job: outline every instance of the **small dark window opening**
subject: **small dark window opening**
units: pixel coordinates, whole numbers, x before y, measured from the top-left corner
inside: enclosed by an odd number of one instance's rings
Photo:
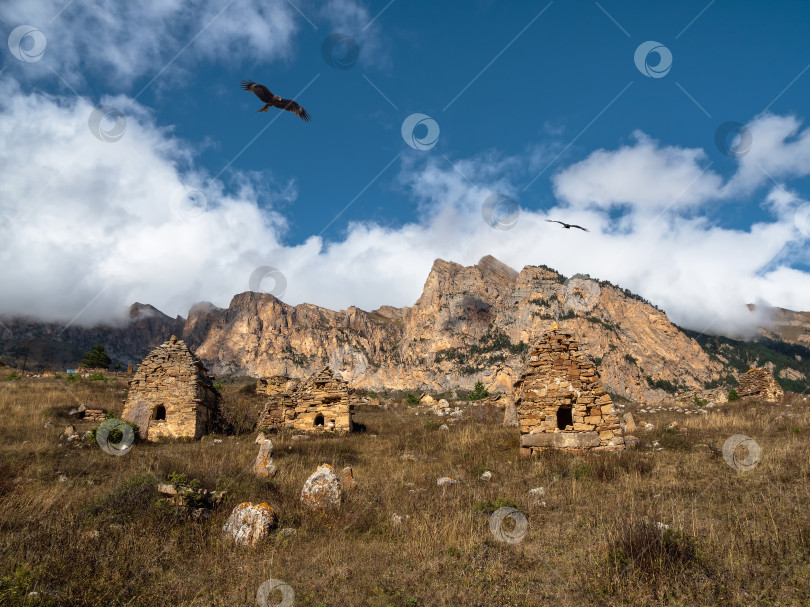
[[[315,417],[314,424],[314,426],[323,426],[324,424],[324,419],[323,415],[320,414]]]
[[[565,430],[566,426],[573,425],[572,412],[571,407],[560,407],[557,412],[557,427],[561,430]]]
[[[155,410],[154,419],[155,420],[165,420],[166,418],[166,411],[164,406],[160,405],[158,405]]]

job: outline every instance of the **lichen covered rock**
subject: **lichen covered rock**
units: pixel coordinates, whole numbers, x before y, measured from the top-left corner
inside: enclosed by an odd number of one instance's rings
[[[250,502],[244,502],[235,507],[223,528],[223,532],[237,543],[243,545],[252,545],[267,536],[269,532],[277,523],[277,518],[272,508],[266,503],[254,504]]]
[[[274,447],[271,439],[264,439],[261,443],[254,465],[254,473],[261,478],[271,479],[275,476],[277,469],[272,457]]]
[[[339,508],[341,503],[341,486],[339,478],[329,464],[323,464],[308,478],[303,487],[300,499],[305,508],[312,510],[334,510]]]

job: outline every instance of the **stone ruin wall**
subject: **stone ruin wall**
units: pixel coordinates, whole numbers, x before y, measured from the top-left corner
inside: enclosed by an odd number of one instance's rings
[[[552,330],[545,333],[538,346],[531,351],[527,366],[515,384],[515,402],[521,436],[521,456],[551,448],[581,453],[588,451],[619,451],[625,448],[622,430],[610,397],[605,391],[594,363],[579,349],[579,345],[570,334]],[[560,429],[558,415],[561,408],[570,408],[571,423]],[[560,419],[567,420],[564,411]]]
[[[137,424],[142,438],[154,441],[162,436],[199,438],[212,430],[218,406],[218,396],[212,380],[200,359],[193,354],[182,340],[172,336],[170,340],[159,346],[144,359],[130,383],[129,393],[122,417]],[[165,408],[165,420],[154,419],[159,405]]]
[[[740,398],[747,397],[758,398],[767,402],[779,402],[784,396],[784,392],[770,370],[764,367],[762,368],[754,368],[741,375],[739,379],[740,385],[737,391]]]
[[[283,376],[258,379],[256,390],[257,394],[266,394],[269,398],[258,424],[258,428],[284,428],[308,431],[348,432],[352,430],[352,419],[353,405],[350,401],[350,396],[347,382],[333,376],[331,371],[327,366],[317,375],[304,380],[293,379]],[[322,425],[315,425],[322,420]]]

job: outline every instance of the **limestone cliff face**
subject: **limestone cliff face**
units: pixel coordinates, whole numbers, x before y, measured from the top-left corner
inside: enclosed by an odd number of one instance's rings
[[[596,359],[606,390],[633,400],[660,400],[667,394],[651,386],[664,381],[685,388],[702,388],[704,383],[720,378],[723,366],[711,360],[698,344],[671,324],[663,312],[611,285],[583,277],[566,278],[547,267],[527,266],[519,273],[488,255],[471,268],[439,259],[435,261],[419,299],[411,308],[383,307],[370,313],[356,308],[334,311],[307,304],[290,306],[267,294],[247,292],[235,296],[227,310],[201,304],[190,311],[183,336],[215,374],[242,373],[259,376],[283,374],[298,378],[314,374],[327,364],[357,387],[444,390],[458,387],[470,388],[480,379],[491,390],[509,391],[525,362],[526,352],[556,320],[563,331],[573,333],[585,353]]]
[[[695,389],[728,373],[692,339],[670,323],[665,314],[627,291],[583,276],[567,278],[544,266],[528,266],[518,272],[488,255],[471,267],[436,259],[419,298],[412,307],[384,306],[369,312],[353,307],[338,312],[308,304],[290,306],[267,294],[248,292],[236,295],[226,310],[205,302],[194,306],[186,319],[168,317],[149,305],[133,304],[127,327],[67,327],[22,319],[0,319],[0,349],[3,361],[21,367],[24,360],[29,370],[75,366],[91,345],[102,342],[115,362],[138,364],[149,351],[173,335],[180,335],[213,374],[286,375],[299,378],[314,375],[326,365],[355,387],[442,391],[455,388],[472,388],[479,379],[492,391],[509,392],[526,362],[527,352],[557,320],[561,331],[573,334],[583,352],[596,360],[604,386],[610,393],[639,401],[655,401],[668,396],[660,387]],[[790,327],[799,343],[808,332],[810,313],[785,313],[782,325]]]
[[[761,328],[759,332],[764,337],[810,348],[810,312],[798,312],[781,308],[770,308],[767,312],[769,319],[765,327]],[[755,311],[756,307],[752,304],[748,306],[751,311]]]

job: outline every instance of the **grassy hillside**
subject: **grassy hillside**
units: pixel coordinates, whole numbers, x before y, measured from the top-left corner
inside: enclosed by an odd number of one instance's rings
[[[684,329],[680,329],[696,340],[711,357],[722,362],[728,369],[743,373],[754,367],[761,367],[770,362],[774,365],[773,373],[784,390],[799,393],[806,393],[810,387],[810,379],[799,380],[780,377],[780,372],[786,369],[793,369],[810,378],[810,349],[799,345],[792,345],[784,342],[764,339],[759,339],[752,341],[741,341],[719,336],[708,335]]]
[[[295,606],[557,605],[801,605],[810,602],[810,480],[809,402],[796,397],[789,405],[732,404],[701,415],[658,414],[653,432],[638,432],[642,448],[621,456],[519,458],[517,431],[500,426],[501,411],[467,405],[463,420],[439,430],[446,419],[394,402],[388,410],[360,407],[355,418],[368,429],[355,435],[294,440],[287,432],[273,437],[279,474],[271,481],[260,480],[249,472],[257,451],[253,434],[151,444],[136,443],[128,454],[116,458],[89,441],[81,445],[60,443],[68,409],[80,403],[121,413],[125,383],[25,379],[0,384],[0,605],[183,605],[218,606],[255,605],[257,588],[268,578],[283,579],[295,592]],[[351,465],[359,485],[335,515],[311,515],[299,506],[299,490],[317,465],[327,462],[337,469]],[[297,529],[296,535],[282,537],[276,532],[254,548],[237,547],[220,532],[233,507],[243,501],[269,502],[280,518],[280,527]],[[205,521],[175,517],[154,487],[179,472],[209,489],[226,489],[225,502]],[[491,511],[510,504],[526,514],[529,531],[516,544],[498,542],[489,530]],[[728,466],[721,453],[725,441],[735,433],[753,436],[762,450],[755,469],[743,473]],[[228,409],[251,410],[255,396],[235,385],[225,387]],[[460,480],[457,486],[437,488],[436,479],[445,475]],[[672,419],[688,426],[688,434],[663,429]],[[527,493],[535,486],[547,489],[542,497]],[[494,473],[489,482],[478,479],[485,469]]]

